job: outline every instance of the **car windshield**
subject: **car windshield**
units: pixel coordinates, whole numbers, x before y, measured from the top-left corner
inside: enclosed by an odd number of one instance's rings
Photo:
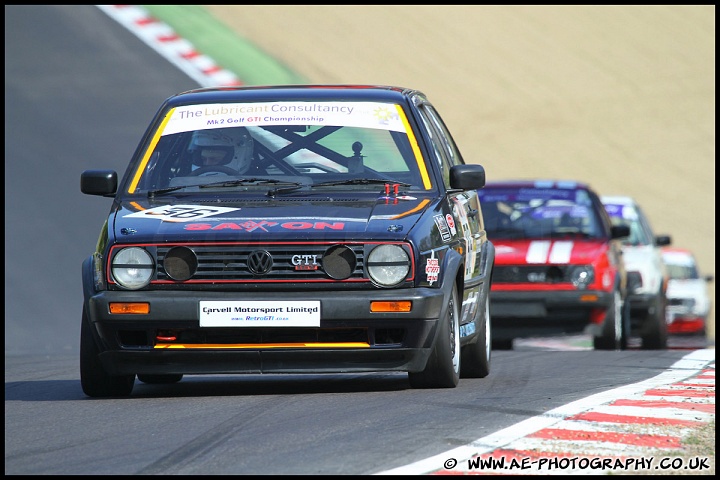
[[[127,188],[128,194],[185,193],[217,191],[267,190],[270,183],[284,182],[298,188],[278,189],[274,192],[310,190],[313,184],[324,183],[323,192],[329,189],[382,190],[384,182],[391,188],[398,183],[407,189],[428,190],[434,188],[415,137],[400,105],[369,102],[271,102],[260,103],[192,105],[170,110],[149,143],[131,175]]]
[[[652,245],[654,240],[650,234],[643,227],[639,213],[632,205],[626,205],[606,203],[604,206],[610,217],[611,221],[614,226],[618,226],[625,225],[629,227],[631,234],[622,241],[623,245],[639,246],[642,245]]]
[[[536,238],[603,238],[600,223],[589,196],[585,190],[529,188],[486,188],[479,190],[485,227],[489,238],[511,239]]]
[[[663,253],[663,259],[668,274],[671,279],[683,280],[696,279],[700,278],[695,262],[690,258],[684,255],[671,253]]]

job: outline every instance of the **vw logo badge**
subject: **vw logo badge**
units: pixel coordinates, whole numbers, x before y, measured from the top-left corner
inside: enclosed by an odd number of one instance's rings
[[[272,256],[266,250],[257,250],[249,253],[247,262],[249,271],[258,275],[263,275],[269,272],[273,264]]]

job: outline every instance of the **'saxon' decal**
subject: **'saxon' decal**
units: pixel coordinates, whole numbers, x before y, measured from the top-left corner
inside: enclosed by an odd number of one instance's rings
[[[215,215],[222,214],[232,211],[239,210],[239,208],[221,207],[202,207],[195,205],[174,205],[170,206],[162,206],[126,215],[125,218],[131,217],[138,218],[146,218],[170,222],[186,222],[200,219]]]
[[[438,281],[440,267],[439,266],[439,259],[435,257],[435,251],[433,251],[430,258],[428,258],[426,263],[425,272],[427,275],[427,280],[430,285]]]
[[[436,215],[433,217],[436,224],[441,235],[442,240],[445,242],[449,242],[451,239],[451,234],[447,223],[445,218],[441,215]]]
[[[530,264],[559,263],[569,263],[574,243],[571,241],[558,241],[554,242],[548,241],[531,241],[526,256],[526,262]]]
[[[296,221],[284,222],[248,220],[240,223],[234,222],[225,222],[214,225],[207,223],[195,223],[186,225],[184,229],[190,231],[199,231],[210,230],[214,231],[225,230],[233,230],[251,232],[258,230],[269,232],[268,227],[277,227],[288,230],[325,230],[329,229],[334,230],[342,230],[346,227],[344,222],[326,222],[318,221],[314,222],[304,221]]]

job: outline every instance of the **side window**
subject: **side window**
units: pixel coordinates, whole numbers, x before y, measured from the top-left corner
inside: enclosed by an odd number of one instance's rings
[[[427,105],[427,110],[430,117],[438,130],[442,133],[442,137],[444,140],[444,148],[446,149],[449,156],[450,165],[460,165],[465,163],[453,138],[439,114],[431,105]]]
[[[435,155],[439,162],[439,167],[442,174],[443,182],[446,188],[450,188],[449,175],[449,169],[452,164],[449,158],[449,153],[446,146],[447,144],[442,138],[441,130],[438,129],[437,123],[432,116],[432,112],[428,104],[423,104],[419,106],[419,111],[424,124],[432,142],[432,147],[435,151]]]
[[[654,236],[654,232],[647,217],[641,209],[637,207],[640,224],[642,225],[644,245],[654,245],[655,240]]]

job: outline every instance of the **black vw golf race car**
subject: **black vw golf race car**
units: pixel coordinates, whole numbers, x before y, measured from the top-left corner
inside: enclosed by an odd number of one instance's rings
[[[407,371],[413,388],[453,388],[461,377],[484,377],[489,374],[491,345],[488,299],[495,247],[487,239],[477,192],[486,182],[482,165],[466,163],[440,115],[421,91],[396,87],[349,85],[203,88],[168,97],[150,123],[121,179],[111,170],[87,170],[80,175],[82,193],[115,198],[99,234],[96,250],[82,264],[83,301],[80,369],[83,392],[90,397],[130,396],[136,379],[146,383],[174,383],[191,374],[328,373],[383,371]]]

